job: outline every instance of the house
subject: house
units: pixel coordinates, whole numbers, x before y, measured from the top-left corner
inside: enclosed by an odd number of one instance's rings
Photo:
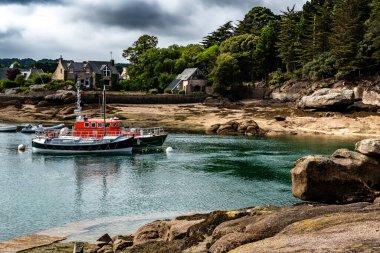
[[[108,88],[112,87],[119,79],[120,75],[115,66],[114,60],[108,61],[87,61],[81,62],[67,61],[60,57],[57,67],[52,76],[52,80],[70,80],[75,83],[80,82],[82,86],[88,89],[101,89],[104,85]]]
[[[41,69],[37,69],[33,68],[29,69],[21,69],[20,67],[20,73],[25,76],[25,80],[27,80],[31,78],[33,74],[37,73],[41,74],[45,72]],[[11,68],[0,68],[0,80],[6,80],[8,79],[7,72],[10,69],[12,69],[12,65]]]
[[[175,79],[166,87],[172,90],[172,91],[185,90],[185,93],[188,94],[196,92],[206,92],[206,87],[207,81],[205,78],[204,74],[197,68],[186,68],[181,74],[177,75]]]

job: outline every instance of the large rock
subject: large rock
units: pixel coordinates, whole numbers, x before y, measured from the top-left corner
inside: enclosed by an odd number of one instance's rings
[[[282,103],[289,102],[294,102],[301,98],[301,94],[300,93],[282,92],[272,92],[271,97],[272,99]]]
[[[375,157],[380,158],[380,139],[366,139],[356,143],[355,148],[357,151],[365,155],[371,156]]]
[[[366,104],[375,106],[380,107],[380,92],[374,91],[365,91],[363,92],[362,101],[365,105]]]
[[[204,220],[168,220],[156,221],[148,224],[142,227],[135,233],[133,241],[133,245],[137,245],[146,243],[150,242],[161,241],[171,241],[183,238],[188,232],[189,228],[196,224],[200,223]]]
[[[50,102],[67,103],[72,102],[76,100],[76,92],[72,91],[62,90],[58,90],[57,92],[53,94],[47,95],[44,98],[45,100]]]
[[[354,103],[355,101],[354,91],[345,89],[344,90],[336,89],[329,89],[325,88],[314,92],[312,95],[302,97],[298,104],[299,108],[310,109],[314,109],[327,110],[325,109],[336,110],[343,109],[350,105]]]
[[[255,121],[251,120],[250,120],[239,122],[233,120],[223,124],[216,124],[212,125],[206,129],[206,133],[213,133],[229,135],[243,134],[247,136],[261,136],[265,135],[266,132],[258,126],[258,125]]]
[[[375,198],[375,192],[380,186],[380,161],[357,152],[350,151],[345,149],[338,149],[334,154],[329,157],[315,156],[307,156],[296,161],[295,167],[291,170],[292,180],[292,191],[294,196],[304,200],[328,203],[348,203],[362,201],[373,201]]]

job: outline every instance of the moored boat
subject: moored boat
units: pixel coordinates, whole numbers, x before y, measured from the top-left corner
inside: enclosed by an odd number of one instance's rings
[[[48,130],[44,129],[40,132],[38,131],[32,141],[32,150],[34,153],[51,154],[91,154],[106,153],[127,154],[132,152],[132,149],[134,138],[125,136],[118,132],[116,132],[111,129],[111,125],[107,125],[106,114],[104,109],[103,111],[103,121],[99,121],[96,126],[101,128],[99,132],[88,131],[84,133],[76,131],[75,126],[71,132],[68,128],[63,128],[60,130]],[[77,121],[82,121],[80,102],[80,98],[79,87],[78,90],[78,97],[76,113],[77,113]],[[105,108],[105,87],[103,93],[103,108]]]
[[[0,126],[0,132],[16,132],[17,130],[17,126]]]
[[[40,131],[44,130],[45,131],[50,130],[61,129],[65,127],[65,124],[60,124],[48,127],[45,127],[41,125],[33,125],[29,124],[22,128],[21,131],[23,133],[35,133],[36,131]]]

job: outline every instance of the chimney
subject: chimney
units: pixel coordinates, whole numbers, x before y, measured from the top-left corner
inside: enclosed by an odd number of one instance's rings
[[[115,64],[115,62],[112,58],[110,61],[111,66],[114,66]]]

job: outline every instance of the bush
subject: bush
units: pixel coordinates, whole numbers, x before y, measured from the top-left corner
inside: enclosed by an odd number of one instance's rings
[[[316,80],[331,77],[336,73],[336,68],[334,67],[335,63],[336,62],[334,57],[329,53],[323,53],[316,59],[304,65],[303,70],[303,77],[308,78],[312,80]]]
[[[185,94],[186,93],[184,89],[182,89],[178,91],[178,94]]]
[[[164,91],[165,94],[172,94],[172,90],[169,88],[165,88]]]
[[[22,74],[20,74],[16,76],[15,81],[18,85],[19,86],[23,86],[25,82],[25,76]]]
[[[286,80],[286,76],[283,72],[279,71],[275,71],[275,72],[270,73],[268,79],[268,85],[273,89],[274,89],[281,86]]]
[[[61,80],[55,80],[53,81],[52,81],[44,86],[45,89],[48,90],[59,90],[64,88],[66,83]]]
[[[20,87],[20,91],[24,94],[28,94],[30,90],[30,88],[28,87],[22,86],[24,87]]]
[[[70,80],[67,80],[64,82],[65,86],[70,86],[70,85],[74,87],[75,87],[75,85],[74,81]],[[56,80],[59,81],[61,80]]]
[[[18,85],[15,81],[8,80],[4,80],[3,79],[2,84],[3,89],[15,88],[19,86]]]
[[[51,75],[52,74],[44,73],[36,73],[32,75],[32,79],[34,84],[46,84],[50,82],[52,80]]]
[[[23,85],[24,87],[28,87],[34,84],[32,80],[28,79],[27,81],[26,79]]]
[[[153,88],[155,89],[151,89],[147,92],[150,94],[158,94],[158,89]]]

